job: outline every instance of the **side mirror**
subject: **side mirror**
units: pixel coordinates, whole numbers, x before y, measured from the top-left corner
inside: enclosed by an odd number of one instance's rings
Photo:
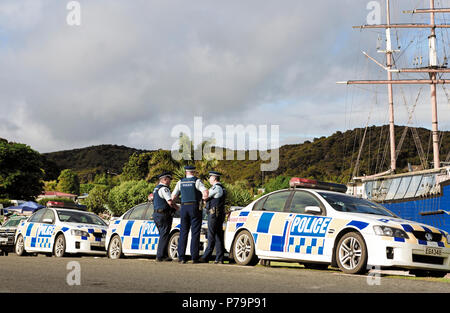
[[[48,224],[53,224],[53,220],[49,218],[45,218],[47,219],[43,219],[43,223]]]
[[[305,209],[305,213],[314,214],[321,214],[322,212],[321,208],[317,206],[306,206]]]

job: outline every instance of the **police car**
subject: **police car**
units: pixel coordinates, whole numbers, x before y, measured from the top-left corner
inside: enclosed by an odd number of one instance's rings
[[[240,211],[232,212],[228,219],[225,237],[225,247],[239,265],[255,265],[259,260],[273,260],[296,261],[302,263],[305,267],[326,268],[330,265],[340,268],[343,272],[352,274],[363,273],[374,267],[383,268],[398,268],[407,269],[418,276],[445,276],[450,270],[450,236],[446,232],[427,225],[401,219],[380,205],[345,194],[346,186],[293,177],[290,181],[291,188],[270,193],[256,200]]]
[[[17,255],[22,256],[29,252],[38,253],[44,253],[48,255],[54,255],[57,257],[61,257],[67,254],[77,253],[96,254],[105,254],[105,237],[108,226],[103,220],[93,213],[72,209],[56,207],[51,207],[52,203],[48,202],[49,207],[41,209],[37,211],[25,221],[22,221],[17,228],[15,240],[15,251]]]
[[[117,259],[124,255],[126,256],[137,255],[156,255],[159,238],[159,232],[153,218],[154,207],[152,202],[146,202],[133,207],[116,220],[111,222],[107,231],[106,240],[107,254],[110,259]],[[173,219],[168,248],[168,256],[172,259],[177,259],[178,253],[178,244],[180,233],[180,222],[179,211],[177,211]],[[207,222],[203,219],[200,240],[200,254],[202,254],[206,248],[207,240],[205,235],[207,227]],[[186,254],[190,256],[190,234],[189,232]]]

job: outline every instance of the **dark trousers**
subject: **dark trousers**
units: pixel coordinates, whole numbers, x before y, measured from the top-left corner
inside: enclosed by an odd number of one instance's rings
[[[211,256],[215,246],[216,252],[216,256],[215,261],[223,261],[224,251],[224,233],[223,229],[224,215],[220,213],[217,217],[216,214],[208,214],[208,244],[207,248],[203,257],[206,261]]]
[[[168,257],[168,244],[170,231],[172,226],[172,222],[173,218],[170,214],[160,213],[155,212],[153,215],[154,221],[158,229],[159,235],[160,236],[158,242],[156,259],[162,259]]]
[[[179,260],[187,260],[185,256],[186,249],[188,238],[189,230],[191,230],[191,239],[190,252],[193,260],[198,260],[199,256],[200,234],[202,222],[202,213],[199,209],[198,202],[193,204],[182,204],[180,210],[180,236],[178,246],[178,256]]]

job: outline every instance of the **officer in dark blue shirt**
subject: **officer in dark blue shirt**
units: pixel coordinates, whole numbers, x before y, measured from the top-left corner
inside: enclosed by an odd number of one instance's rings
[[[199,260],[204,263],[208,262],[215,246],[216,250],[215,264],[219,263],[223,264],[224,250],[224,236],[223,225],[225,217],[225,206],[226,190],[220,182],[221,173],[214,171],[209,171],[209,181],[212,186],[209,190],[209,196],[206,203],[206,208],[208,215],[208,245],[203,257]]]
[[[172,225],[173,218],[172,214],[176,208],[176,206],[171,198],[171,195],[169,187],[172,177],[170,172],[165,172],[157,176],[159,179],[159,184],[155,188],[153,192],[153,199],[154,209],[153,218],[158,229],[160,237],[158,242],[156,260],[158,262],[171,260],[168,256],[168,246],[169,236]]]
[[[190,251],[193,263],[199,263],[200,234],[202,222],[202,212],[200,208],[200,203],[203,197],[205,200],[208,196],[208,191],[200,179],[194,176],[195,172],[195,166],[186,166],[185,169],[186,173],[186,177],[181,179],[177,184],[172,194],[172,200],[174,201],[181,193],[181,201],[180,216],[181,220],[180,225],[180,236],[178,244],[178,261],[185,264],[187,260],[185,255],[189,230],[191,230],[191,242]]]

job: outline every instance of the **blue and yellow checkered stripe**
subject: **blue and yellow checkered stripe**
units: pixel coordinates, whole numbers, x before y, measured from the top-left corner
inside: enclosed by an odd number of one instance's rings
[[[324,255],[324,250],[325,242],[324,238],[299,237],[290,237],[286,252],[293,253],[309,254],[318,255]]]

